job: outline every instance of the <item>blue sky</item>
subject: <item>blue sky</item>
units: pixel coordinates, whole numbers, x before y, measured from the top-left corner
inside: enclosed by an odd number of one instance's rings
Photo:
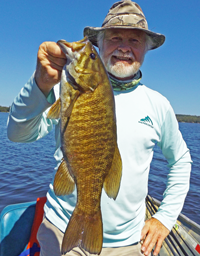
[[[108,10],[115,1],[111,0],[103,0],[99,1],[91,0],[87,0],[83,1],[79,0],[61,0],[57,1],[43,0],[39,1],[23,0],[8,0],[4,1],[0,1],[0,11],[1,9],[0,21],[0,106],[10,106],[14,98],[35,70],[38,46],[44,41],[56,41],[60,39],[64,39],[70,42],[82,39],[83,35],[83,28],[86,26],[101,26],[102,23]],[[176,114],[183,114],[200,115],[200,28],[200,17],[199,13],[200,7],[200,0],[194,0],[189,1],[183,0],[170,0],[166,1],[148,0],[138,0],[137,2],[141,7],[147,19],[150,29],[156,32],[163,33],[166,37],[166,41],[164,45],[158,49],[154,50],[148,52],[142,67],[143,77],[142,82],[149,87],[159,92],[168,98]]]

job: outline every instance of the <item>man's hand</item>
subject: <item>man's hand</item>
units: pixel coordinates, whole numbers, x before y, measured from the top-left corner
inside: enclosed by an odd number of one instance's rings
[[[158,255],[159,252],[162,245],[162,243],[166,237],[167,237],[170,232],[161,222],[154,218],[151,218],[145,222],[145,225],[142,230],[141,236],[141,240],[145,240],[144,241],[142,245],[142,250],[145,256],[149,255],[155,244],[156,246],[154,251],[154,255]]]
[[[60,81],[62,69],[66,62],[66,57],[58,45],[54,42],[45,42],[40,45],[38,52],[37,59],[37,65],[35,75],[35,80],[38,86],[43,93],[44,93],[46,97],[54,85],[58,83]]]

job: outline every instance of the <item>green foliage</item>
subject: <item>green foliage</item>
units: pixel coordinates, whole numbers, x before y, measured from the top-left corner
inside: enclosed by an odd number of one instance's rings
[[[9,112],[10,107],[6,107],[0,106],[0,112]]]
[[[176,115],[176,117],[179,123],[180,122],[195,123],[200,123],[200,116],[185,115]]]

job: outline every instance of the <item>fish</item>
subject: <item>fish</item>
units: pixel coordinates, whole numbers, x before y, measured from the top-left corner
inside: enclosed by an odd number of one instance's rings
[[[55,194],[59,196],[71,194],[77,188],[77,203],[68,224],[63,238],[61,250],[62,254],[67,253],[75,247],[79,247],[92,254],[100,254],[102,249],[103,239],[103,229],[101,209],[100,203],[101,199],[102,189],[104,189],[109,198],[116,200],[120,187],[122,172],[122,162],[117,142],[117,131],[115,109],[115,104],[113,90],[109,80],[108,75],[103,63],[94,47],[86,36],[82,40],[70,43],[64,40],[59,40],[57,43],[68,59],[62,71],[60,85],[60,97],[52,106],[48,113],[47,118],[60,118],[61,149],[63,154],[63,159],[55,175],[53,186]]]

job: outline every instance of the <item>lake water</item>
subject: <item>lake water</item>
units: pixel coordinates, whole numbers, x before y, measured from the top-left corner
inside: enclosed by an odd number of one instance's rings
[[[6,128],[8,113],[0,113],[0,163],[1,168],[0,181],[0,213],[6,205],[10,204],[30,201],[34,201],[38,197],[45,196],[52,178],[52,174],[55,163],[53,156],[54,152],[54,132],[52,132],[44,138],[36,142],[30,143],[15,143],[8,140]],[[192,169],[190,190],[187,196],[182,213],[200,225],[200,124],[184,123],[180,123],[180,129],[185,140],[191,152],[193,163]],[[167,179],[168,170],[166,166],[166,161],[158,147],[156,147],[149,177],[149,194],[161,201],[164,190]]]

